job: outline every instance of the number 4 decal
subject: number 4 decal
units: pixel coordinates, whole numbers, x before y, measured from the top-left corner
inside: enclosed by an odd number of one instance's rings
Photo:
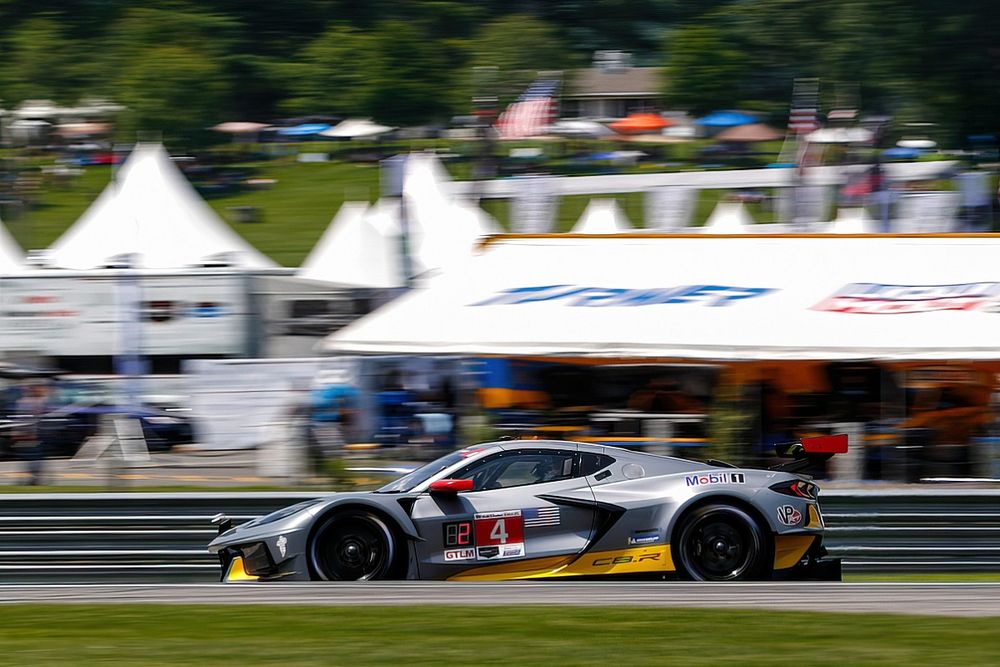
[[[477,546],[496,546],[523,543],[523,520],[520,510],[510,510],[501,512],[477,513],[474,518],[475,536],[475,542]]]
[[[499,540],[499,544],[507,544],[508,534],[505,529],[505,519],[499,519],[495,521],[494,526],[490,533],[491,540]]]

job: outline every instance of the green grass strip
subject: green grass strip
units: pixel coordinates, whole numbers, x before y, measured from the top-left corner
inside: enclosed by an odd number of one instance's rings
[[[0,644],[0,663],[15,665],[382,665],[686,665],[887,665],[994,665],[1000,652],[1000,620],[992,619],[721,610],[549,607],[330,607],[134,605],[18,605],[4,608]]]

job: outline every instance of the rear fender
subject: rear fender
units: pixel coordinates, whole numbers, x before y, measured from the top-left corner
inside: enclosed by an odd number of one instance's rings
[[[666,529],[666,533],[670,538],[671,543],[675,542],[674,534],[680,520],[693,510],[701,506],[716,503],[733,505],[745,511],[757,521],[769,534],[773,535],[777,532],[772,522],[751,502],[744,498],[725,493],[712,493],[710,494],[701,494],[694,496],[686,501],[674,512]]]

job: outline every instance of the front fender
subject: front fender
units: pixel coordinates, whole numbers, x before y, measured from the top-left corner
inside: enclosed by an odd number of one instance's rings
[[[412,520],[398,501],[402,496],[405,500],[406,496],[384,494],[378,495],[369,493],[364,495],[346,494],[342,497],[334,498],[323,504],[313,507],[310,511],[317,520],[345,507],[357,507],[366,508],[382,514],[393,520],[407,539],[423,541]]]

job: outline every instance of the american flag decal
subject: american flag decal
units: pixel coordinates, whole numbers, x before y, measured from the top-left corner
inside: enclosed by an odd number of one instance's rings
[[[558,507],[548,507],[544,508],[533,508],[522,510],[523,521],[524,527],[531,527],[552,526],[559,525],[560,521],[560,511]]]

